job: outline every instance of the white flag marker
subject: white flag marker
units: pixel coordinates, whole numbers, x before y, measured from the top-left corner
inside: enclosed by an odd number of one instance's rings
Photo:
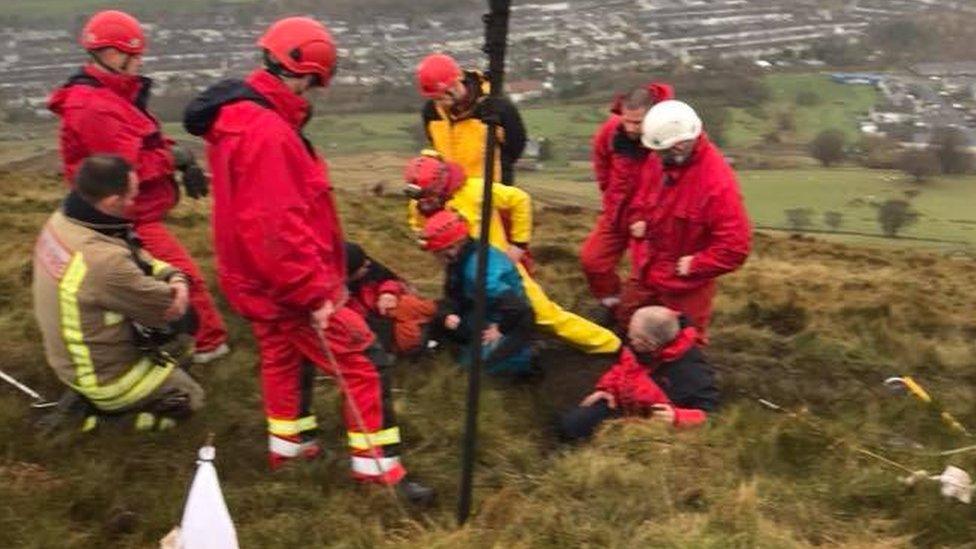
[[[181,549],[239,549],[235,527],[225,502],[213,462],[216,452],[214,446],[208,444],[200,448],[198,455],[197,470],[190,489],[180,527]]]

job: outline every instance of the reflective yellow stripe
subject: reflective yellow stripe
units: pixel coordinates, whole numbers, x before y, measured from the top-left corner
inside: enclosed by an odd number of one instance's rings
[[[86,417],[81,428],[81,432],[84,433],[90,432],[96,428],[98,424],[98,419],[96,415],[92,415]]]
[[[107,385],[90,387],[72,386],[91,401],[97,408],[108,411],[112,411],[120,409],[135,403],[147,397],[167,379],[175,367],[175,363],[170,362],[165,365],[157,365],[145,356],[125,374],[115,381]]]
[[[270,434],[281,436],[294,436],[306,431],[312,430],[317,428],[317,421],[315,415],[292,420],[286,419],[268,418],[268,429]]]
[[[160,272],[167,269],[171,269],[172,267],[169,263],[152,257],[151,263],[152,269],[152,275],[155,276],[159,275]]]
[[[137,414],[134,424],[135,431],[146,431],[151,430],[155,426],[156,418],[153,414],[145,412]]]
[[[270,434],[282,436],[293,436],[298,434],[300,430],[295,420],[287,420],[272,418],[268,417],[268,430]]]
[[[300,432],[303,432],[313,430],[317,428],[317,421],[315,416],[313,415],[297,419],[297,424]]]
[[[365,434],[357,432],[348,432],[348,443],[350,447],[356,450],[368,450],[371,444],[373,447],[397,444],[401,443],[399,427],[392,427],[378,432]]]
[[[59,284],[60,323],[62,331],[62,337],[68,353],[75,367],[76,385],[82,388],[97,387],[97,380],[89,350],[84,341],[81,323],[81,316],[78,301],[78,292],[88,269],[81,253],[75,253],[72,257]]]

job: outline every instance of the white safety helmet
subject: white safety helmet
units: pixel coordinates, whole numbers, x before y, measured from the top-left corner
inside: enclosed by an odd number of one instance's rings
[[[702,121],[692,107],[682,101],[668,100],[656,104],[648,111],[643,120],[641,142],[647,148],[653,150],[666,150],[681,142],[698,138],[703,128]]]

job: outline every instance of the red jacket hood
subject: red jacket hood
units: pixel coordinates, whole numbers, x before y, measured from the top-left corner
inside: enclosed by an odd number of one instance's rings
[[[140,102],[144,103],[148,100],[148,96],[152,83],[151,79],[139,76],[116,74],[96,69],[90,64],[82,67],[80,71],[68,79],[65,84],[55,90],[48,101],[48,109],[60,116],[63,112],[64,107],[73,92],[72,88],[81,85],[106,88],[130,102],[136,103]]]
[[[673,87],[669,84],[657,82],[652,82],[645,85],[645,89],[653,96],[655,104],[663,101],[675,99],[675,95]],[[622,114],[622,107],[626,94],[618,94],[615,98],[611,106],[611,113],[619,115]]]
[[[246,83],[268,101],[274,110],[286,120],[293,127],[298,131],[310,119],[312,112],[311,105],[307,100],[291,91],[279,78],[262,69],[257,69],[246,78]]]

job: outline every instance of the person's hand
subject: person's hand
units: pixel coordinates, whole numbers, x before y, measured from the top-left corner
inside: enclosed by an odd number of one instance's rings
[[[186,280],[181,278],[177,278],[169,282],[169,287],[171,288],[173,296],[173,301],[164,313],[164,319],[167,321],[172,321],[180,318],[185,314],[189,304],[189,289]]]
[[[519,264],[526,252],[525,249],[518,246],[513,246],[508,247],[506,254],[514,264]]]
[[[391,316],[394,310],[397,308],[399,299],[397,295],[392,293],[383,293],[378,296],[376,306],[378,311],[381,316]]]
[[[651,406],[651,419],[653,420],[662,422],[668,425],[673,425],[675,420],[675,412],[674,407],[668,404],[656,404]]]
[[[598,390],[589,395],[581,401],[580,406],[585,407],[589,407],[594,405],[603,400],[607,401],[607,406],[611,409],[615,409],[617,404],[615,398],[611,393],[604,391],[600,391]]]
[[[444,327],[449,330],[457,330],[460,325],[461,321],[460,317],[455,314],[450,314],[445,317],[444,322]]]
[[[196,164],[192,163],[183,171],[182,182],[188,196],[194,199],[198,199],[209,195],[209,183],[206,175],[200,167]]]
[[[333,301],[328,300],[319,308],[311,313],[312,324],[316,329],[321,331],[327,328],[331,316],[335,311],[335,307]]]
[[[691,273],[691,269],[694,256],[690,255],[687,255],[680,258],[677,263],[675,271],[678,276],[683,277],[688,277]]]
[[[502,338],[502,334],[499,329],[497,324],[491,323],[482,333],[482,343],[486,345],[491,344],[496,342]]]
[[[644,221],[638,221],[630,225],[630,233],[633,238],[638,239],[643,239],[646,235],[647,223]]]

